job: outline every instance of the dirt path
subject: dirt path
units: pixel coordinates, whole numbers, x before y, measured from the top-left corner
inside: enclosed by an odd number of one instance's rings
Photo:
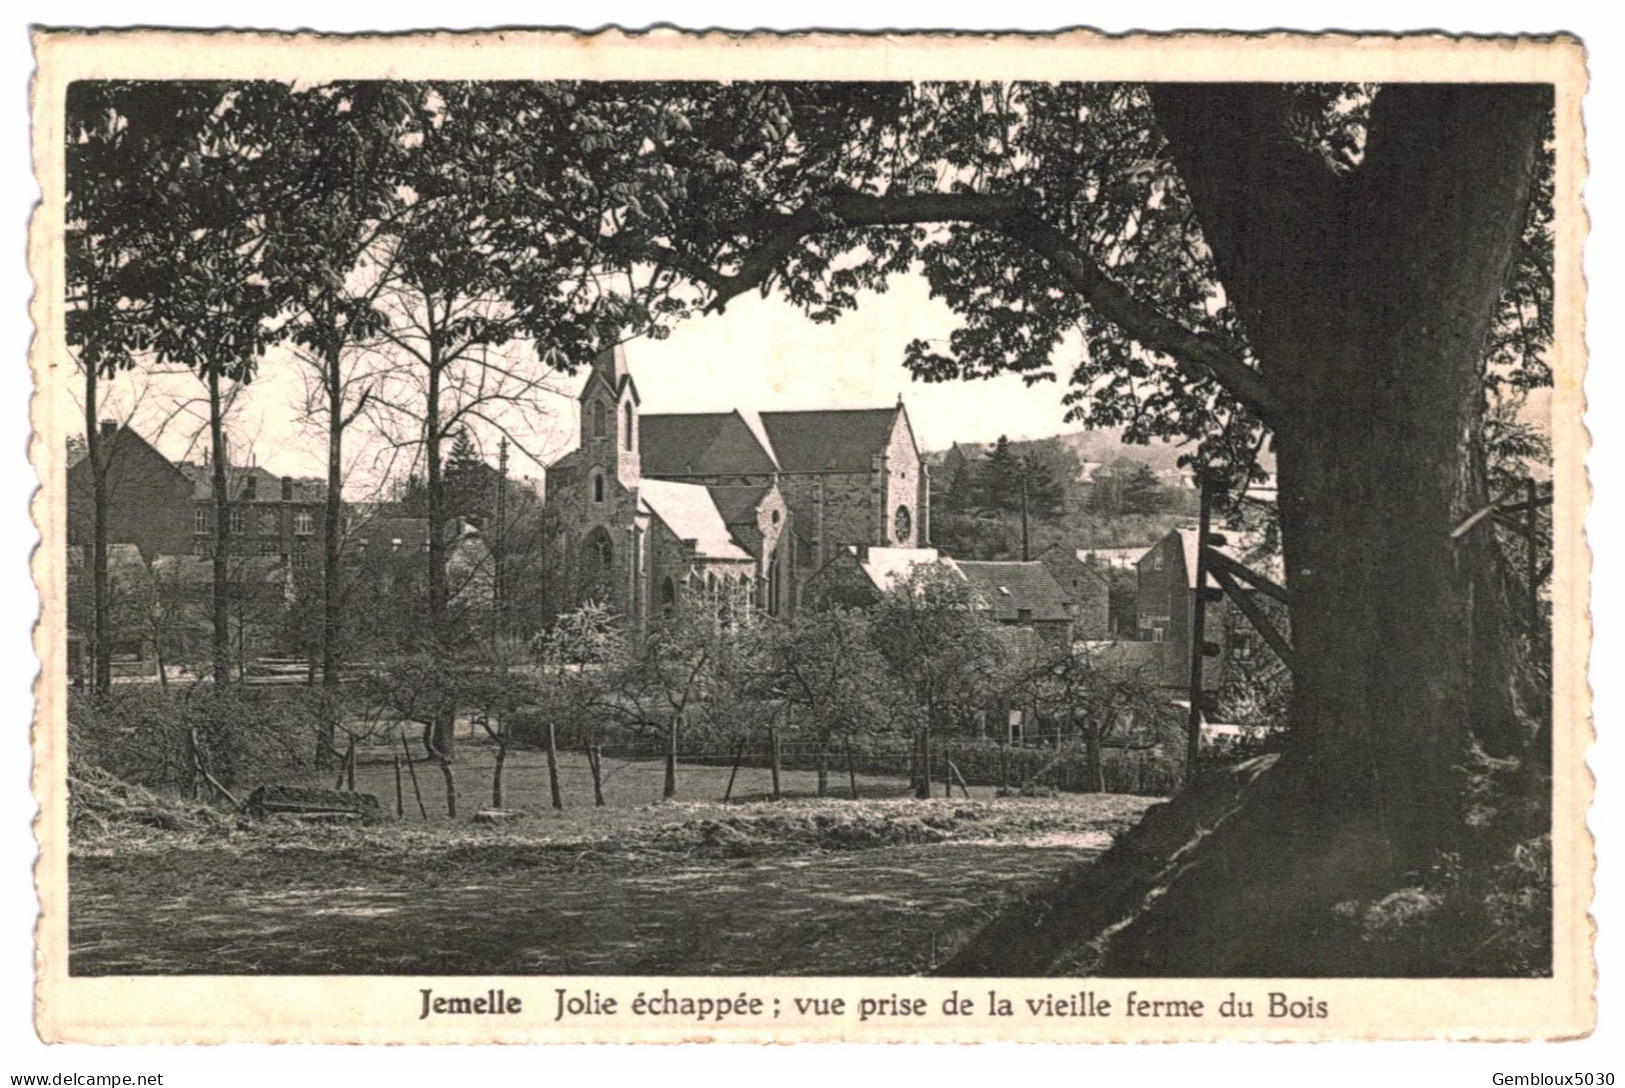
[[[171,973],[378,974],[911,974],[931,969],[1012,898],[1044,886],[1069,867],[1097,856],[1144,806],[1139,798],[1047,828],[1029,816],[1011,840],[976,838],[835,851],[791,845],[767,856],[743,857],[604,852],[568,844],[462,841],[432,851],[380,849],[374,842],[354,849],[198,849],[73,857],[70,922],[73,973],[90,975]]]

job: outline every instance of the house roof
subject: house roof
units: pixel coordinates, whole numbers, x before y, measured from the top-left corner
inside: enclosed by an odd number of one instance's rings
[[[869,472],[872,457],[883,450],[889,442],[901,406],[878,409],[761,412],[761,420],[781,469],[792,473]]]
[[[371,545],[393,545],[394,540],[400,540],[403,548],[427,549],[428,543],[428,519],[404,517],[376,517],[354,523],[348,534],[349,539],[358,542],[364,541]]]
[[[282,501],[281,494],[282,478],[258,466],[229,465],[226,470],[228,496],[234,501],[247,501],[274,503]],[[213,498],[213,466],[190,462],[184,462],[176,467],[193,483],[193,499],[198,500],[209,500]],[[323,481],[310,478],[293,478],[292,502],[312,503],[321,502],[326,493]],[[255,496],[251,501],[246,496],[247,480],[254,478]]]
[[[199,589],[211,585],[213,576],[213,559],[207,556],[187,554],[157,556],[153,563],[153,571],[171,584],[185,588]],[[289,565],[277,555],[231,555],[228,564],[228,577],[233,583],[242,584],[257,581],[263,584],[270,584],[288,577]]]
[[[107,548],[107,566],[110,577],[118,580],[121,576],[145,573],[147,566],[137,545],[132,543],[108,543]],[[89,545],[70,545],[67,550],[67,565],[69,573],[74,574],[89,570],[88,554],[90,550]]]
[[[136,455],[145,454],[152,463],[160,463],[173,473],[184,475],[183,471],[165,456],[150,442],[128,425],[119,425],[109,433],[103,433],[100,438],[103,459],[111,470],[121,459]],[[88,445],[83,438],[75,438],[68,446],[67,468],[71,469],[81,463],[88,454]]]
[[[1134,567],[1149,549],[1146,545],[1128,548],[1092,548],[1076,549],[1075,554],[1080,561],[1092,565],[1128,569]]]
[[[1021,620],[1021,611],[1030,612],[1027,618],[1034,622],[1063,621],[1071,618],[1068,595],[1041,561],[1013,562],[959,561],[958,566],[977,588],[986,601],[993,618],[1002,622],[1015,622]]]
[[[709,476],[769,474],[780,467],[739,411],[724,413],[668,414],[645,414],[640,417],[639,428],[640,471],[646,477]]]
[[[639,496],[644,506],[662,521],[681,540],[694,542],[697,558],[748,560],[752,558],[733,538],[709,490],[701,485],[646,478],[639,483]]]
[[[1223,534],[1227,539],[1227,544],[1216,549],[1230,558],[1279,583],[1284,581],[1284,563],[1278,551],[1266,548],[1262,534],[1238,533],[1235,530],[1219,527],[1211,531]],[[1196,588],[1196,571],[1199,530],[1192,526],[1181,526],[1172,531],[1180,536],[1184,559],[1187,588]],[[1219,584],[1209,575],[1209,588],[1216,588]]]
[[[882,592],[888,591],[899,581],[908,577],[913,569],[920,566],[941,565],[960,577],[964,577],[959,565],[953,560],[941,555],[936,548],[893,548],[871,547],[862,552],[849,548],[848,552],[857,556],[860,568],[873,584]]]

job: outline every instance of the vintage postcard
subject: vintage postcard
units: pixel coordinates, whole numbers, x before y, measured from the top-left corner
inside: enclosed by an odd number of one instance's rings
[[[1572,1038],[1593,1029],[1587,585],[1582,249],[1584,51],[1576,40],[1194,34],[1155,37],[488,32],[361,37],[57,30],[36,32],[33,405],[37,551],[38,1032],[49,1042],[1078,1041]]]

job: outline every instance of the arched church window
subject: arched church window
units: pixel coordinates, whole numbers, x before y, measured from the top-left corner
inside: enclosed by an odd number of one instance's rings
[[[594,470],[592,477],[592,486],[593,502],[601,504],[605,501],[605,480],[602,471],[598,470]]]
[[[675,610],[676,602],[676,588],[672,578],[668,576],[664,580],[661,587],[661,602],[663,613],[670,614]]]
[[[593,405],[593,438],[604,438],[607,431],[606,409],[603,401],[595,401]]]
[[[908,539],[912,528],[912,520],[910,511],[907,506],[898,506],[894,518],[894,539],[901,544]]]
[[[626,450],[630,451],[634,449],[634,412],[632,403],[628,401],[624,406],[624,445]]]

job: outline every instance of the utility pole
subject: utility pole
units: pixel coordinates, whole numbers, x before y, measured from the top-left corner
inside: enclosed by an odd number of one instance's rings
[[[1029,501],[1028,478],[1029,466],[1023,461],[1021,468],[1021,509],[1022,541],[1022,562],[1030,561],[1029,518]]]

